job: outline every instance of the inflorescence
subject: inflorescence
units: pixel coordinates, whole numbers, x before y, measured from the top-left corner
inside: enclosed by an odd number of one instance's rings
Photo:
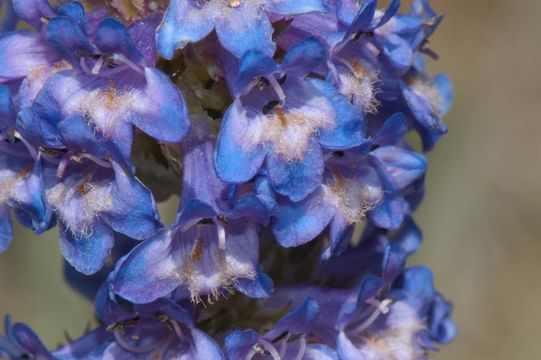
[[[12,219],[40,234],[58,225],[67,283],[96,302],[97,327],[54,350],[47,349],[28,326],[5,319],[5,335],[0,337],[0,357],[19,359],[173,359],[288,360],[425,359],[431,351],[455,338],[456,328],[450,317],[451,305],[434,288],[431,270],[422,266],[406,267],[407,258],[419,249],[423,236],[411,216],[423,197],[427,160],[423,153],[432,149],[448,129],[442,121],[452,102],[452,86],[446,75],[428,75],[425,60],[438,58],[427,42],[442,20],[425,0],[415,0],[407,13],[399,13],[400,1],[394,0],[382,10],[375,0],[90,0],[52,4],[44,0],[3,0],[0,45],[0,253],[8,248],[12,239]],[[174,223],[162,225],[156,204],[174,195],[181,197]]]

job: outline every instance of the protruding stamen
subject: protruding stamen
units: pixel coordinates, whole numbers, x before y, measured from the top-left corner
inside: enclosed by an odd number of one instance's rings
[[[240,0],[229,0],[229,6],[232,8],[236,8],[240,6],[241,4]]]

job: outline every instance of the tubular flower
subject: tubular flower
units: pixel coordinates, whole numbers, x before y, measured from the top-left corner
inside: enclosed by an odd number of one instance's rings
[[[28,326],[6,318],[4,333],[0,337],[0,357],[70,360],[122,359],[311,360],[388,359],[421,360],[456,336],[451,303],[435,289],[432,271],[424,266],[405,267],[409,257],[420,249],[424,238],[413,216],[423,198],[428,159],[423,152],[434,149],[448,127],[442,120],[453,102],[452,84],[445,74],[429,75],[425,61],[438,58],[427,43],[442,20],[426,0],[414,0],[410,10],[402,13],[398,0],[379,10],[377,0],[170,0],[90,0],[53,5],[44,0],[3,0],[0,5],[5,16],[0,23],[0,253],[9,249],[16,221],[40,235],[57,224],[66,282],[94,304],[98,324],[76,339],[50,350]],[[179,205],[173,223],[162,224],[157,202],[179,197]],[[419,133],[422,145],[411,144],[411,131]]]

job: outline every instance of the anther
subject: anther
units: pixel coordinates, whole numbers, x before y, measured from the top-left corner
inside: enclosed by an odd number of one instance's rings
[[[209,225],[213,224],[213,220],[209,218],[206,218],[201,220],[196,224],[201,225]]]
[[[371,326],[378,318],[382,314],[387,314],[390,310],[389,306],[393,301],[390,299],[385,299],[381,301],[375,299],[371,299],[366,302],[374,307],[375,305],[375,310],[358,326],[354,330],[355,333],[359,333],[365,330]]]
[[[278,100],[273,100],[269,102],[263,107],[262,112],[265,116],[266,115],[270,114],[273,109],[278,105],[280,104],[280,101]]]
[[[257,86],[259,90],[263,90],[266,86],[270,85],[269,81],[264,77],[259,77],[256,82],[256,86]]]

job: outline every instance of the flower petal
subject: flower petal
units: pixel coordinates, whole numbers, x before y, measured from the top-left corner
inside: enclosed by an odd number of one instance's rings
[[[222,46],[240,59],[248,50],[255,50],[269,56],[274,54],[276,47],[272,39],[273,28],[268,16],[259,4],[250,1],[246,1],[236,8],[231,13],[220,16],[216,20],[216,32]]]
[[[241,279],[236,283],[235,287],[238,291],[247,296],[253,298],[262,299],[270,297],[273,289],[273,283],[272,278],[267,275],[259,265],[258,267],[257,276],[253,279]]]
[[[167,10],[162,23],[159,28],[156,36],[156,40],[159,53],[166,59],[172,59],[175,50],[184,48],[189,42],[196,42],[204,38],[211,32],[214,27],[216,14],[205,10],[209,7],[198,8],[194,1],[176,0],[172,0]]]
[[[238,75],[233,87],[234,93],[237,96],[242,94],[247,90],[248,86],[252,81],[261,76],[272,76],[272,74],[278,70],[278,66],[270,56],[258,51],[252,50],[248,50],[243,56],[240,62],[239,67]]]
[[[115,278],[113,285],[113,291],[122,297],[136,304],[148,303],[167,295],[177,288],[180,284],[178,277],[178,268],[183,265],[175,261],[172,255],[173,249],[173,232],[168,229],[157,234],[153,237],[143,242],[132,250],[119,269]]]
[[[188,351],[180,354],[179,360],[205,359],[212,360],[224,360],[224,357],[220,349],[220,348],[212,338],[204,332],[194,328],[191,328],[191,345]],[[178,356],[178,353],[170,354],[171,355]],[[170,358],[166,356],[165,358]]]
[[[358,146],[367,141],[364,135],[365,119],[361,111],[355,106],[343,95],[337,91],[333,84],[329,81],[324,81],[317,79],[312,79],[310,82],[325,95],[332,105],[335,111],[335,126],[331,129],[321,129],[319,136],[319,141],[321,145],[327,148],[335,150],[342,150]]]
[[[51,46],[57,53],[58,55],[74,64],[79,64],[81,56],[81,54],[94,54],[94,49],[90,43],[84,29],[72,18],[65,16],[58,16],[49,20],[45,34],[47,40]]]
[[[0,37],[0,82],[4,82],[25,77],[31,70],[43,66],[48,66],[58,59],[58,56],[53,52],[40,34],[36,32],[27,30],[23,30],[5,34]]]
[[[9,209],[2,204],[0,207],[0,253],[4,252],[10,245],[12,240],[13,232],[12,223],[9,214]]]
[[[330,347],[326,345],[322,344],[309,344],[307,347],[306,352],[303,358],[305,360],[339,360],[337,353]]]
[[[285,247],[299,246],[313,239],[325,229],[331,220],[335,213],[335,209],[325,203],[324,189],[320,187],[305,199],[299,202],[286,201],[278,205],[273,212],[274,216],[273,232],[278,242]]]
[[[375,137],[374,143],[375,143],[381,146],[390,145],[394,145],[398,143],[405,137],[408,130],[407,119],[405,115],[401,113],[396,113],[387,119]]]
[[[9,128],[14,127],[15,123],[16,113],[12,98],[11,92],[10,88],[6,85],[0,85],[0,131],[4,132]]]
[[[311,139],[309,146],[303,158],[299,160],[289,160],[278,154],[273,151],[269,152],[267,159],[267,165],[268,173],[271,184],[275,191],[283,195],[287,196],[293,201],[299,201],[305,198],[321,184],[324,167],[322,151],[319,145],[315,139]]]
[[[414,57],[413,56],[413,50],[409,42],[400,36],[391,33],[384,36],[376,36],[376,40],[380,44],[381,50],[379,57],[381,61],[397,73],[401,73],[407,70],[412,65]]]
[[[281,67],[285,72],[294,74],[296,76],[302,78],[306,77],[309,73],[322,64],[325,59],[325,52],[323,47],[319,41],[313,38],[308,38],[302,42],[291,47],[284,57]]]
[[[83,274],[90,275],[99,271],[104,265],[106,257],[109,255],[114,243],[114,239],[112,230],[102,222],[98,220],[92,226],[92,231],[89,235],[75,234],[61,225],[60,229],[61,251],[65,259],[76,269]]]
[[[298,0],[294,1],[286,0],[271,0],[269,5],[270,9],[274,13],[285,15],[293,15],[306,13],[313,12],[325,12],[329,11],[326,1],[320,0]]]
[[[422,178],[426,172],[427,162],[426,158],[422,155],[417,153],[405,150],[403,148],[396,146],[385,146],[376,149],[370,153],[371,155],[379,159],[383,165],[385,169],[394,180],[399,190],[403,190],[414,182]]]
[[[249,108],[244,108],[238,99],[228,108],[224,116],[217,142],[215,159],[216,169],[219,178],[224,182],[237,183],[245,182],[251,179],[257,172],[262,164],[266,154],[266,148],[263,144],[259,143],[254,144],[253,135],[263,123],[259,113]]]
[[[127,58],[136,63],[140,63],[143,59],[143,55],[138,50],[126,27],[116,19],[112,18],[106,18],[100,23],[95,36],[95,45],[104,53],[120,53],[126,56]]]
[[[137,179],[131,175],[126,174],[125,170],[118,164],[113,162],[113,167],[115,174],[115,180],[111,191],[112,201],[112,209],[102,214],[104,221],[108,224],[117,232],[121,233],[137,240],[141,240],[150,236],[158,231],[162,226],[159,220],[159,217],[155,202],[149,190]]]
[[[141,107],[136,110],[137,115],[130,118],[133,124],[152,137],[160,141],[171,142],[178,142],[183,139],[189,130],[190,124],[187,107],[180,91],[165,74],[158,70],[153,68],[145,68],[145,73],[146,85],[143,93],[146,98],[144,99],[145,107]]]
[[[53,9],[47,0],[12,0],[12,5],[15,13],[18,18],[27,22],[32,25],[36,29],[40,29],[43,25],[42,18],[48,19],[53,17],[56,15]]]

